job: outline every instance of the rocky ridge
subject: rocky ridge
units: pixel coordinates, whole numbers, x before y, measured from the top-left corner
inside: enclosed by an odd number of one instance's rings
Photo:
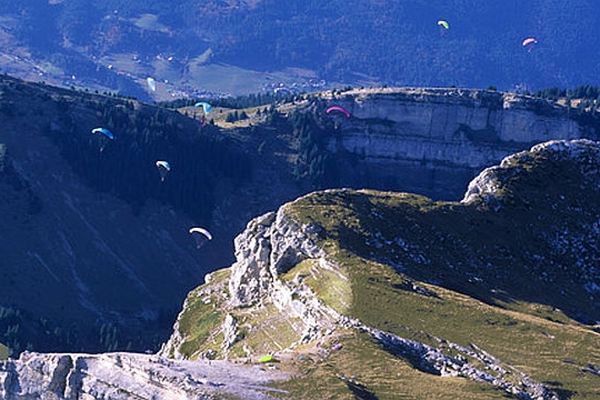
[[[468,189],[462,201],[468,204],[480,199],[488,201],[496,196],[499,189],[505,185],[506,180],[520,172],[520,169],[514,167],[523,159],[531,157],[532,153],[537,155],[562,159],[567,159],[576,160],[581,170],[581,174],[588,179],[597,180],[598,168],[600,164],[600,151],[594,141],[583,139],[582,140],[564,141],[556,140],[543,143],[533,146],[530,150],[517,153],[504,158],[498,166],[491,167],[486,169],[480,174],[469,184]]]
[[[305,328],[298,341],[290,346],[289,351],[301,344],[310,343],[331,335],[338,328],[355,329],[367,333],[389,351],[407,359],[420,370],[442,376],[458,376],[490,384],[520,398],[558,400],[558,396],[545,386],[473,345],[470,349],[437,337],[438,347],[434,347],[371,327],[356,319],[342,315],[319,300],[309,287],[298,281],[283,283],[278,277],[292,267],[305,259],[316,260],[317,266],[339,273],[339,267],[329,259],[308,232],[319,231],[315,226],[299,226],[285,215],[285,208],[281,208],[277,213],[269,213],[251,221],[245,231],[236,238],[236,249],[237,261],[232,267],[229,283],[229,307],[250,307],[270,302],[276,306],[280,312],[295,316],[304,322]],[[223,325],[223,345],[227,350],[234,342],[237,335],[232,327],[229,313]],[[164,355],[181,345],[181,336],[176,334],[167,344],[162,353]],[[483,368],[477,368],[471,360],[481,363]],[[455,355],[449,355],[447,351],[453,351]]]

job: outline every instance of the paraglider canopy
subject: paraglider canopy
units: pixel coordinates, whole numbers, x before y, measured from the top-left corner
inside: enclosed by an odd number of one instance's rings
[[[351,113],[343,107],[336,105],[333,106],[329,107],[326,111],[327,114],[331,114],[333,112],[339,112],[345,115],[346,118],[350,118],[351,117]]]
[[[202,247],[205,243],[213,238],[210,232],[203,228],[198,227],[194,227],[189,230],[189,232],[194,238],[195,239],[197,248],[198,248]]]
[[[160,161],[156,161],[156,167],[158,168],[161,178],[161,182],[162,180],[163,182],[167,175],[171,170],[171,166],[170,165],[167,161],[159,160]]]
[[[443,20],[439,20],[437,23],[438,26],[442,27],[447,30],[449,29],[449,23],[447,21]]]
[[[535,39],[536,38],[530,37],[523,40],[522,45],[524,47],[530,46],[534,44],[536,44],[539,42]]]
[[[148,77],[147,79],[147,83],[149,87],[153,92],[156,91],[156,82],[152,77]]]
[[[91,131],[94,134],[100,134],[112,140],[115,138],[114,134],[109,130],[105,128],[96,128]]]
[[[156,161],[156,166],[159,168],[163,168],[167,170],[168,171],[172,170],[171,169],[170,165],[167,161],[163,161],[159,160],[160,161]]]
[[[271,355],[266,355],[262,357],[257,361],[260,363],[267,363],[276,362],[277,360]]]
[[[212,105],[206,102],[199,102],[194,105],[195,108],[202,108],[204,113],[207,114],[211,112],[212,110]]]

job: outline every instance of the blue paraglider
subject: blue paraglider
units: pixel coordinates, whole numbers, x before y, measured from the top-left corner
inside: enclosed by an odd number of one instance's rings
[[[91,131],[91,132],[99,138],[100,144],[100,149],[101,153],[103,151],[105,147],[107,142],[110,141],[114,140],[115,138],[114,134],[109,130],[105,128],[96,128]]]
[[[100,134],[106,137],[111,140],[114,140],[115,137],[113,133],[109,130],[105,128],[96,128],[92,130],[92,133],[96,134]]]
[[[197,108],[202,108],[204,113],[207,114],[209,114],[212,110],[212,105],[206,102],[197,102],[194,107]]]

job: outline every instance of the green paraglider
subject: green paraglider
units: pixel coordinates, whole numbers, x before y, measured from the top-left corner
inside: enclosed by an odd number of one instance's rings
[[[266,355],[262,357],[257,361],[260,363],[268,363],[277,362],[277,360],[272,356],[274,355]]]
[[[449,30],[449,23],[445,20],[439,20],[437,23],[438,26],[442,27],[447,30]]]

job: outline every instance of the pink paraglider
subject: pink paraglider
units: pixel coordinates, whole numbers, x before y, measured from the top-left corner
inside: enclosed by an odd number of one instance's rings
[[[333,112],[339,112],[344,114],[346,118],[350,118],[351,117],[351,113],[347,110],[344,108],[340,106],[335,105],[330,107],[326,110],[327,115],[328,114],[330,114]]]

